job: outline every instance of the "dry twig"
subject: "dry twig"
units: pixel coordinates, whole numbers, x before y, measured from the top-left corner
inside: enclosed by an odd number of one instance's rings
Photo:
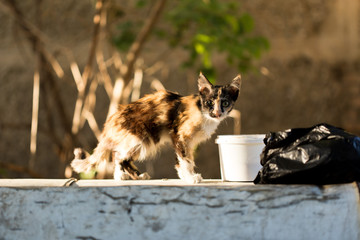
[[[90,49],[89,57],[88,58],[87,63],[82,74],[82,87],[78,88],[78,96],[75,107],[72,126],[72,133],[77,134],[79,130],[84,117],[83,113],[84,109],[84,103],[88,93],[87,92],[90,85],[89,80],[93,70],[93,63],[96,55],[96,51],[98,44],[100,36],[100,29],[105,22],[100,19],[106,17],[106,11],[105,0],[97,0],[96,5],[96,12],[93,19],[94,23],[94,27],[92,41]]]
[[[126,85],[130,81],[131,75],[133,71],[134,67],[134,65],[145,43],[161,13],[165,5],[166,1],[167,0],[158,0],[153,7],[151,11],[150,15],[147,19],[137,37],[134,43],[132,44],[128,53],[126,56],[126,66],[123,67],[122,72],[123,78]]]
[[[1,0],[5,4],[1,6],[7,6],[9,11],[3,11],[7,13],[11,13],[14,18],[17,22],[27,37],[29,41],[32,45],[34,52],[40,52],[42,55],[50,65],[52,70],[56,73],[57,77],[61,78],[64,76],[64,72],[61,66],[54,56],[43,47],[44,40],[43,39],[43,35],[40,30],[28,21],[26,20],[14,1],[10,0]]]
[[[10,170],[15,172],[28,174],[30,177],[37,178],[42,178],[43,176],[36,172],[26,167],[15,164],[10,163],[0,162],[0,167],[3,168]]]

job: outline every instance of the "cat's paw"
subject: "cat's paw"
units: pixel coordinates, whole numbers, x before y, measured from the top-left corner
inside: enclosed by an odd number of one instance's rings
[[[124,173],[123,175],[122,173],[120,180],[131,180],[132,179],[130,175],[126,173]]]
[[[193,177],[193,183],[200,183],[203,179],[201,175],[202,174],[194,174]]]
[[[125,180],[131,180],[131,178],[129,174],[124,172],[116,172],[114,175],[114,180],[120,181]]]
[[[194,175],[190,175],[185,178],[181,178],[184,180],[188,183],[192,184],[196,184],[201,182],[203,178],[202,178],[201,174],[192,174]]]
[[[150,175],[146,172],[143,173],[139,175],[139,180],[147,180],[151,179]]]

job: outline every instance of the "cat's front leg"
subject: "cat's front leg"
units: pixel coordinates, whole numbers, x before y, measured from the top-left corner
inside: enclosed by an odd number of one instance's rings
[[[175,166],[176,169],[178,174],[179,178],[187,182],[192,184],[196,183],[200,183],[202,181],[202,177],[201,174],[196,173],[194,169],[195,165],[193,160],[189,158],[184,158],[178,155],[178,162]]]
[[[172,136],[174,147],[175,152],[177,156],[177,162],[175,166],[175,168],[180,179],[192,184],[197,183],[201,183],[202,179],[201,175],[195,172],[194,167],[195,169],[195,164],[193,159],[193,145],[190,138],[189,137],[185,137],[179,136],[173,135],[175,136]]]

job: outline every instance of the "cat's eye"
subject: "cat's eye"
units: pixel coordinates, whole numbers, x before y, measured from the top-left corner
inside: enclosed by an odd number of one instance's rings
[[[214,102],[210,100],[207,100],[205,103],[206,105],[210,107],[214,106]]]
[[[226,107],[225,108],[229,106],[231,104],[229,102],[225,100],[226,101],[222,101],[221,105],[222,103],[222,107]]]

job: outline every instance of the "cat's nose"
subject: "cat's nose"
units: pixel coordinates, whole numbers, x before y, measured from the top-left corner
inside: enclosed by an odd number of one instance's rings
[[[222,113],[221,115],[221,112],[215,112],[214,116],[215,114],[215,118],[216,116],[217,118],[221,117]]]

